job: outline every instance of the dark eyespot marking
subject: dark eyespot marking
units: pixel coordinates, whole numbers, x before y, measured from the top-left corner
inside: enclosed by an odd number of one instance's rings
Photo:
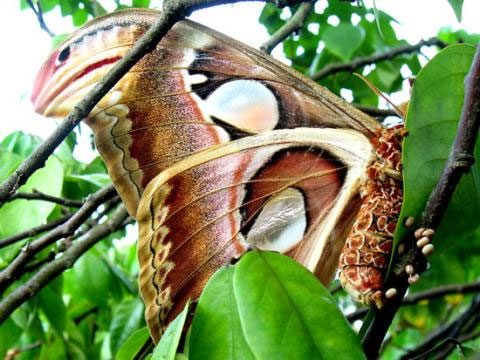
[[[59,53],[57,60],[61,63],[65,61],[69,58],[70,54],[70,48],[71,47],[67,46]]]

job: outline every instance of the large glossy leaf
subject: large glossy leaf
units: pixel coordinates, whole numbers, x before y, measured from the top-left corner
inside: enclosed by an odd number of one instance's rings
[[[360,359],[364,357],[358,339],[328,292],[320,283],[317,278],[303,267],[289,258],[273,253],[256,251],[247,253],[236,265],[225,268],[216,274],[208,284],[199,301],[193,322],[190,339],[189,359],[337,359],[340,353],[343,359]]]
[[[156,347],[154,351],[152,356],[152,360],[174,360],[176,355],[177,350],[180,340],[183,329],[187,316],[189,307],[189,303],[187,303],[184,309],[168,327],[164,334],[163,334],[159,343]]]
[[[133,300],[128,300],[121,303],[114,308],[112,319],[110,326],[110,343],[111,351],[114,355],[130,335],[144,324],[144,307],[140,299],[135,299]]]
[[[241,323],[238,304],[234,291],[233,276],[236,268],[230,265],[219,270],[211,279],[206,286],[198,303],[192,325],[189,341],[189,355],[191,359],[219,359],[244,360],[256,359],[246,339]]]
[[[30,201],[21,199],[9,202],[0,207],[0,238],[12,235],[19,232],[44,223],[55,206],[54,203],[42,201]],[[33,189],[55,196],[60,196],[62,188],[63,178],[63,169],[61,164],[56,157],[50,157],[46,163],[45,167],[38,170],[30,177],[26,184],[20,187],[19,191],[24,192],[32,192]]]
[[[40,201],[15,200],[7,203],[0,208],[0,237],[8,236],[42,223],[46,220],[49,214],[56,205],[50,202]],[[58,197],[61,193],[63,178],[63,169],[57,158],[51,156],[44,167],[38,170],[30,177],[26,184],[19,188],[19,192],[29,192],[36,190]]]
[[[89,183],[99,188],[103,187],[111,183],[111,181],[107,174],[98,173],[96,174],[85,174],[79,175],[77,174],[73,175],[73,174],[68,177],[68,181],[72,181],[77,182],[84,181]]]
[[[74,294],[82,299],[86,299],[93,305],[102,308],[107,306],[109,299],[109,290],[112,276],[107,266],[94,252],[90,251],[80,258],[75,265],[72,271],[65,274],[66,276],[65,280],[69,283],[70,291]]]
[[[475,48],[469,45],[453,45],[443,50],[426,65],[419,74],[415,82],[406,122],[409,133],[404,142],[403,158],[404,166],[404,203],[400,217],[411,216],[419,218],[431,191],[435,185],[444,166],[453,142],[461,112],[464,95],[464,80],[472,61]],[[463,177],[455,193],[434,239],[437,253],[432,256],[432,261],[441,254],[447,255],[451,259],[455,260],[457,251],[466,246],[465,240],[479,227],[478,216],[480,212],[480,162],[477,161],[470,173]],[[397,240],[406,235],[406,229],[399,225],[395,236]],[[437,273],[446,280],[454,265],[445,267],[445,272]],[[480,158],[480,144],[476,146],[476,159]]]
[[[39,301],[39,305],[52,327],[56,332],[58,336],[62,336],[65,325],[66,317],[66,308],[62,297],[63,285],[63,278],[61,277],[56,279],[42,290],[38,295]]]
[[[142,328],[136,331],[124,342],[122,346],[119,350],[115,358],[117,360],[132,360],[137,358],[137,354],[141,351],[150,337],[149,331],[147,327]]]
[[[8,318],[4,323],[0,325],[0,358],[4,359],[7,351],[12,347],[14,347],[15,342],[21,335],[23,331],[20,327],[16,325],[12,319]]]
[[[4,138],[0,144],[0,147],[5,150],[16,154],[21,156],[22,158],[26,158],[41,142],[40,138],[36,136],[26,134],[20,131],[18,131],[10,134]]]
[[[344,62],[351,60],[352,56],[361,45],[365,38],[365,33],[363,28],[355,26],[349,23],[341,23],[337,26],[328,28],[323,35],[323,40],[325,43],[326,48],[337,56]]]
[[[61,338],[55,337],[52,342],[46,342],[42,344],[39,360],[62,360],[68,358],[66,351],[65,344]]]

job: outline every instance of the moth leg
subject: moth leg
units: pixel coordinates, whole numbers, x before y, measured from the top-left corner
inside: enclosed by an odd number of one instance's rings
[[[386,297],[383,291],[379,290],[373,290],[375,291],[370,291],[366,293],[359,296],[359,301],[363,303],[368,306],[374,305],[376,308],[380,309],[385,305],[384,298],[387,298]]]

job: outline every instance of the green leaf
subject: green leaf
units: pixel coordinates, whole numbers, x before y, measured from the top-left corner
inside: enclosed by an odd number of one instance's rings
[[[132,0],[132,7],[141,8],[148,8],[150,4],[150,0]]]
[[[258,21],[266,27],[269,34],[272,34],[285,24],[285,20],[280,19],[281,10],[276,5],[267,3],[264,7]]]
[[[149,331],[147,327],[145,327],[138,330],[131,334],[121,347],[115,357],[116,360],[132,360],[137,358],[136,356],[144,347],[148,340],[149,342],[150,336]]]
[[[76,8],[77,5],[78,7],[78,3],[74,4],[76,2],[69,0],[60,0],[59,3],[61,10],[61,15],[64,17],[73,14]]]
[[[87,182],[93,185],[98,189],[108,185],[112,182],[107,174],[97,173],[98,174],[70,175],[68,177],[68,181],[76,180],[78,181],[79,180]]]
[[[314,275],[291,259],[275,253],[253,251],[248,253],[234,266],[227,267],[218,272],[209,282],[200,298],[192,325],[189,353],[191,359],[242,359],[246,358],[271,359],[337,359],[340,353],[343,359],[362,359],[364,356],[358,339],[331,296]]]
[[[51,283],[43,289],[41,291],[38,295],[39,301],[39,305],[55,331],[60,338],[63,334],[65,326],[66,316],[66,310],[65,305],[63,301],[62,294],[63,287],[62,282],[62,278],[58,278]]]
[[[88,11],[85,9],[78,8],[73,14],[72,17],[72,19],[74,26],[78,27],[86,23],[88,19]]]
[[[404,202],[399,223],[407,216],[419,217],[430,193],[435,185],[444,166],[454,139],[460,116],[464,97],[464,79],[470,68],[475,48],[469,45],[452,45],[441,51],[421,70],[415,81],[406,121],[406,126],[409,132],[404,142],[403,149],[404,177]],[[456,244],[460,244],[478,228],[478,213],[480,213],[480,165],[477,161],[469,173],[463,177],[454,195],[435,237],[436,253],[442,253]],[[395,236],[397,241],[405,236],[407,229],[398,225]],[[480,157],[480,144],[476,145],[476,158]]]
[[[217,271],[207,284],[199,300],[195,313],[191,329],[188,352],[191,359],[246,359],[256,359],[246,340],[244,332],[242,328],[237,299],[234,292],[233,276],[236,269],[230,265]]]
[[[8,350],[13,347],[18,338],[20,337],[23,332],[21,328],[17,326],[11,318],[7,318],[7,319],[4,323],[0,325],[0,359],[6,359],[5,355]]]
[[[144,323],[144,307],[142,302],[138,298],[133,300],[129,300],[115,306],[109,332],[110,332],[110,347],[113,354],[115,354],[130,335],[140,328]]]
[[[44,223],[55,206],[54,203],[43,201],[31,201],[19,199],[9,202],[3,205],[0,209],[0,238],[12,235],[19,232]],[[55,196],[60,196],[61,194],[63,179],[63,169],[61,164],[56,157],[50,157],[47,161],[44,167],[36,171],[29,179],[26,184],[20,187],[19,191],[24,192],[32,192],[33,189]]]
[[[39,318],[38,309],[37,302],[38,304],[38,299],[35,297],[28,301],[19,308],[11,315],[11,319],[15,322],[16,325],[22,328],[23,332],[26,333],[35,338],[45,340],[45,332]]]
[[[5,137],[0,144],[0,147],[8,151],[19,155],[23,158],[25,158],[31,154],[42,142],[39,137],[26,134],[20,131],[14,132]]]
[[[462,9],[464,0],[448,0],[449,3],[455,13],[456,19],[457,17],[458,22],[461,22],[462,16]]]
[[[465,43],[469,44],[476,45],[480,42],[480,34],[474,33],[468,33],[464,30],[460,30],[454,31],[449,27],[445,27],[440,30],[437,36],[442,41],[449,43]]]
[[[68,358],[66,351],[65,345],[61,338],[55,337],[53,342],[43,342],[41,350],[39,360],[62,360]]]
[[[54,9],[59,3],[59,1],[57,0],[41,0],[39,1],[42,11],[45,13]]]
[[[347,23],[341,23],[335,27],[329,27],[324,33],[322,38],[325,44],[326,49],[327,49],[345,62],[351,60],[354,53],[361,45],[365,38],[365,33],[363,28]]]
[[[189,307],[189,303],[187,303],[182,311],[168,327],[166,331],[162,336],[152,355],[152,360],[174,360],[176,357],[176,353],[180,340],[182,333],[183,328],[187,317]]]
[[[20,0],[20,10],[22,10],[29,9],[30,7],[27,2],[26,0]]]
[[[21,162],[22,162],[23,158],[17,154],[7,151],[0,149],[0,181],[3,182],[18,166]]]
[[[61,44],[68,38],[69,34],[58,34],[60,35],[56,35],[51,38],[51,46],[52,50],[55,49]],[[70,134],[74,134],[73,132]],[[64,144],[63,142],[62,144]]]
[[[87,298],[91,303],[100,307],[106,307],[108,303],[111,274],[108,268],[102,260],[91,251],[88,252],[78,260],[73,269],[73,273],[74,279],[70,279],[70,285],[77,288],[74,293],[81,294],[83,298]]]

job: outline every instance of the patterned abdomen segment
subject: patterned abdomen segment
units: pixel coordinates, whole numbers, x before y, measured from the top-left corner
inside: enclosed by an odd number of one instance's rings
[[[377,161],[368,168],[366,181],[363,186],[363,201],[356,219],[348,236],[339,261],[340,281],[345,290],[357,300],[367,305],[376,305],[379,309],[383,306],[385,298],[384,291],[384,281],[389,262],[392,249],[394,233],[402,203],[402,181],[394,177],[394,174],[401,174],[400,152],[401,129],[395,128],[384,131],[377,139],[372,142],[376,148]]]

